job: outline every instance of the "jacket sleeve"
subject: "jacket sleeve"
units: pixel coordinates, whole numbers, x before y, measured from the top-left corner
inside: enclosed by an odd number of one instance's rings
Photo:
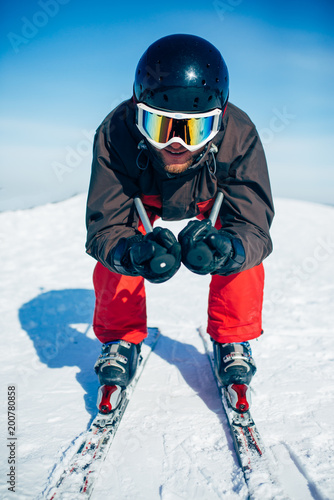
[[[270,184],[266,160],[262,145],[255,127],[250,121],[246,127],[242,127],[242,132],[236,133],[233,125],[224,138],[222,148],[229,146],[228,150],[233,151],[233,162],[223,165],[222,171],[226,173],[218,181],[225,194],[220,216],[223,229],[241,239],[245,250],[246,259],[240,270],[246,270],[260,264],[272,251],[272,243],[269,232],[274,213]]]
[[[114,272],[117,272],[108,261],[108,256],[111,250],[122,237],[129,237],[138,233],[138,217],[134,208],[134,197],[138,191],[138,187],[127,171],[117,151],[113,146],[110,139],[110,122],[102,124],[97,131],[94,140],[92,170],[87,202],[86,219],[87,233],[86,252]]]

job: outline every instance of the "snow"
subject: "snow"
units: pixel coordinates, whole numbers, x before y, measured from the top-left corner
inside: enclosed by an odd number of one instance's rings
[[[95,413],[97,382],[92,367],[101,349],[90,328],[95,300],[91,277],[95,262],[84,253],[85,230],[84,223],[85,195],[80,195],[63,202],[41,206],[32,209],[1,213],[1,322],[0,353],[1,402],[0,495],[2,499],[38,499],[49,483],[55,466],[72,452]],[[264,310],[264,335],[252,344],[258,372],[253,380],[253,414],[287,499],[334,499],[334,434],[332,417],[334,408],[334,307],[334,208],[306,202],[278,199],[276,203],[276,217],[272,231],[276,251],[265,261],[266,279]],[[174,278],[162,285],[147,284],[149,325],[161,328],[162,336],[143,373],[100,474],[92,499],[107,498],[156,500],[199,499],[205,500],[246,498],[246,488],[233,452],[233,447],[209,364],[196,328],[201,325],[205,328],[209,277],[195,276],[183,267]],[[7,425],[7,386],[14,384],[17,392],[16,493],[8,491],[7,476],[10,470]],[[275,497],[275,485],[258,491],[260,500]],[[176,235],[183,226],[183,222],[166,224]]]

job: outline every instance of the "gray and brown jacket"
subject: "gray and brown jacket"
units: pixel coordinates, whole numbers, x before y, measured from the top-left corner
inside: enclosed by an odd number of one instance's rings
[[[212,203],[205,203],[214,198],[218,189],[222,190],[225,196],[220,212],[220,218],[223,229],[240,238],[245,248],[246,258],[245,262],[240,270],[248,269],[259,264],[270,254],[272,247],[269,231],[274,212],[266,161],[260,139],[254,125],[245,113],[232,104],[228,104],[221,130],[212,141],[219,151],[214,153],[211,143],[205,153],[194,165],[182,174],[171,176],[167,174],[151,160],[149,150],[137,149],[143,138],[135,124],[135,106],[130,99],[120,105],[108,115],[97,130],[94,141],[94,150],[90,186],[88,195],[86,221],[88,233],[86,247],[88,253],[115,273],[108,255],[122,237],[130,237],[138,232],[138,217],[134,204],[134,197],[140,195],[149,211],[167,221],[175,221],[192,218],[202,212],[205,206],[210,207]]]

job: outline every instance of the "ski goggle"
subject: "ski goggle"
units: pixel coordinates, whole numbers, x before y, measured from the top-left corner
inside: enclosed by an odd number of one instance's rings
[[[190,151],[194,151],[202,147],[216,135],[220,128],[222,111],[218,108],[205,113],[198,113],[194,114],[162,111],[151,108],[142,103],[137,103],[137,120],[136,125],[140,131],[152,145],[161,150],[173,142],[178,142]]]

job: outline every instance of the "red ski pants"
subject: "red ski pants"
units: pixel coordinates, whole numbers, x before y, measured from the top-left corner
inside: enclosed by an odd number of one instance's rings
[[[214,339],[222,343],[240,342],[256,338],[262,334],[262,311],[264,280],[263,264],[260,265],[239,273],[228,276],[212,275],[209,294],[207,333]],[[145,291],[143,278],[120,275],[112,272],[98,262],[94,271],[93,278],[96,300],[93,323],[93,327],[96,337],[103,343],[119,339],[123,339],[133,343],[140,343],[147,335],[147,325]],[[140,230],[144,231],[140,226]]]
[[[216,340],[223,343],[246,341],[260,336],[262,332],[261,321],[264,274],[262,264],[249,270],[225,277],[216,275],[212,276],[209,295],[208,316],[208,325],[207,332]],[[113,273],[100,263],[96,263],[93,278],[96,297],[96,301],[93,324],[95,335],[103,343],[119,339],[123,339],[133,343],[140,343],[147,335],[145,290],[143,278],[126,276]]]

